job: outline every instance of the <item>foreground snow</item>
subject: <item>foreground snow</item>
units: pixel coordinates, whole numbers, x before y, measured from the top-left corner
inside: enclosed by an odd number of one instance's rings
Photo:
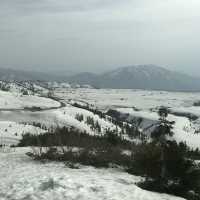
[[[72,200],[112,200],[154,200],[181,200],[181,198],[171,196],[163,194],[159,194],[142,190],[135,185],[141,178],[136,177],[115,169],[97,169],[90,167],[81,167],[81,169],[70,169],[59,163],[54,163],[54,162],[43,164],[39,162],[33,161],[29,157],[24,154],[29,150],[17,148],[15,152],[5,153],[0,152],[0,200],[20,200],[24,199],[31,200],[65,200],[63,199]]]

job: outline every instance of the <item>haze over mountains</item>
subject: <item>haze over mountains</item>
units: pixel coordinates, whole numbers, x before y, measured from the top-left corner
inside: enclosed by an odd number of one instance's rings
[[[82,73],[69,77],[69,81],[78,83],[83,84],[89,84],[96,87],[103,88],[126,89],[143,89],[166,90],[177,91],[181,90],[188,91],[200,91],[200,78],[191,77],[191,76],[184,74],[168,70],[164,68],[153,65],[139,65],[135,66],[122,67],[115,70],[109,71],[99,75],[91,73]]]
[[[36,81],[34,80],[49,81],[57,81],[62,80],[60,81],[66,80],[66,78],[68,74],[73,74],[70,72],[71,73],[65,72],[66,73],[60,72],[61,73],[57,72],[57,73],[54,71],[48,71],[48,69],[45,73],[44,71],[39,72],[41,71],[24,70],[8,69],[4,68],[0,68],[0,80],[21,80],[19,81],[29,80]]]
[[[4,69],[0,69],[0,79],[7,80],[11,79],[22,80],[33,80],[56,81],[63,81],[81,84],[88,84],[94,87],[101,88],[127,89],[167,90],[172,91],[200,91],[200,78],[196,78],[188,75],[177,72],[171,71],[161,67],[153,65],[135,65],[133,66],[123,67],[100,74],[91,73],[87,72],[70,75],[70,73],[63,73],[57,74],[49,72],[44,73],[29,71],[14,70]]]

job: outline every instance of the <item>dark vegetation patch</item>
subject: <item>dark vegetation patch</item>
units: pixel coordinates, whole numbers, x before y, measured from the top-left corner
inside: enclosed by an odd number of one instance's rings
[[[161,176],[162,172],[162,166],[163,164],[161,159],[162,151],[161,147],[154,144],[154,142],[137,146],[135,150],[132,162],[131,168],[128,169],[128,172],[135,175],[139,175],[145,177],[145,181],[138,183],[138,186],[144,189],[157,192],[170,194],[183,197],[189,200],[195,199],[198,200],[200,199],[200,169],[198,165],[192,159],[188,158],[188,154],[190,154],[190,151],[187,146],[183,143],[178,144],[174,141],[168,141],[168,145],[164,148],[165,162],[164,160],[166,173],[164,177]],[[198,154],[199,157],[199,151]]]
[[[41,107],[33,106],[31,107],[24,107],[24,110],[27,110],[32,112],[41,111],[43,109]]]
[[[132,173],[136,173],[136,172],[140,174],[143,167],[142,173],[145,172],[146,176],[146,180],[139,183],[139,186],[147,190],[165,193],[172,194],[186,198],[189,200],[193,199],[198,200],[200,199],[200,166],[196,164],[194,160],[188,157],[190,150],[184,143],[177,144],[177,141],[168,140],[168,136],[169,137],[173,136],[173,126],[174,122],[168,121],[167,118],[169,112],[167,108],[161,107],[158,112],[159,116],[159,123],[151,134],[152,139],[152,143],[142,146],[142,149],[137,152],[134,157],[136,167],[133,166]],[[139,172],[133,171],[138,168]]]
[[[193,103],[193,106],[199,107],[200,105],[200,101],[197,101]]]
[[[120,112],[116,110],[110,109],[106,112],[107,117],[108,116],[111,117],[113,123],[119,125],[119,127],[123,127],[124,123],[124,122],[128,122],[127,120],[130,115],[128,114],[123,114]]]
[[[176,116],[185,117],[189,119],[190,120],[194,121],[198,119],[199,117],[198,116],[191,113],[183,112],[178,112],[170,110],[169,109],[169,113],[175,115]]]
[[[106,149],[113,146],[118,147],[122,149],[131,149],[133,145],[134,144],[126,140],[123,140],[118,136],[111,131],[107,131],[107,132],[104,136],[90,135],[84,132],[79,132],[77,129],[64,127],[60,129],[56,129],[53,133],[49,132],[38,135],[24,134],[19,144],[20,147],[29,146],[47,147],[52,146],[72,146],[84,148],[97,148]]]
[[[0,82],[0,89],[3,91],[9,91],[10,90],[10,86],[5,82]]]
[[[39,160],[47,159],[48,160],[65,161],[69,161],[73,163],[80,163],[86,165],[91,165],[97,167],[107,167],[111,164],[127,167],[131,165],[131,156],[122,152],[125,150],[131,152],[135,145],[127,140],[123,140],[115,134],[111,132],[107,132],[104,136],[92,136],[85,133],[78,132],[76,129],[61,128],[63,129],[58,129],[53,133],[46,133],[39,135],[35,135],[25,134],[19,144],[22,147],[27,146],[31,146],[38,147],[38,151],[28,155],[30,155]],[[78,147],[80,151],[76,152],[72,151],[65,148],[66,147]]]
[[[84,109],[93,113],[94,114],[98,115],[100,118],[106,118],[106,114],[103,112],[97,109],[90,108],[89,105],[83,105],[76,103],[72,104],[72,106],[79,108]]]

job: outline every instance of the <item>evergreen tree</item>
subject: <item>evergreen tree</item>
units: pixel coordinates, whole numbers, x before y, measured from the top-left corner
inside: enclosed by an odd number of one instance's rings
[[[161,107],[158,112],[159,118],[159,122],[155,129],[151,134],[151,136],[154,142],[159,146],[160,146],[161,150],[161,159],[160,157],[161,165],[161,173],[160,175],[161,179],[165,179],[166,175],[166,171],[165,154],[165,150],[167,146],[168,138],[169,137],[173,136],[173,134],[174,134],[172,130],[174,122],[169,121],[167,120],[168,114],[169,112],[167,108],[163,107]]]

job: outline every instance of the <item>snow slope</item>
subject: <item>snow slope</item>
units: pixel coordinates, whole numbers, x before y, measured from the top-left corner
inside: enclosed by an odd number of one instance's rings
[[[37,127],[31,126],[33,125],[28,125],[20,124],[15,122],[9,121],[0,121],[0,145],[14,145],[18,144],[18,143],[21,138],[22,134],[28,133],[33,134],[40,134],[46,131]]]
[[[85,110],[86,109],[77,108],[68,104],[66,107],[59,110],[55,110],[54,112],[58,117],[59,115],[60,120],[57,121],[65,120],[70,125],[80,129],[89,133],[94,134],[95,132],[89,128],[91,127],[84,122],[86,122],[86,118],[89,117],[93,118],[96,123],[97,120],[102,129],[102,132],[107,129],[113,130],[116,129],[116,126],[110,122],[103,119],[89,111]],[[76,119],[75,118],[77,114],[82,114],[84,118],[84,121],[80,122]]]
[[[22,109],[26,107],[37,107],[44,108],[55,107],[59,107],[60,105],[60,103],[51,99],[37,96],[26,95],[22,95],[18,93],[10,92],[0,91],[0,109]]]
[[[140,180],[140,177],[133,176],[116,169],[96,169],[92,167],[82,167],[79,169],[69,169],[61,163],[49,162],[51,163],[42,163],[34,161],[24,154],[29,150],[27,149],[17,148],[16,151],[7,153],[0,152],[0,200],[47,200],[91,200],[134,200],[181,200],[182,198],[175,197],[163,194],[161,194],[145,191],[139,188],[134,184]]]
[[[102,133],[104,133],[106,129],[114,130],[117,127],[110,122],[103,119],[89,111],[71,106],[72,105],[66,105],[66,107],[56,109],[41,111],[32,112],[30,111],[21,111],[17,112],[11,111],[2,111],[0,114],[0,136],[2,136],[4,142],[8,136],[12,145],[14,140],[16,143],[21,137],[22,133],[29,133],[36,134],[44,132],[44,130],[38,128],[33,126],[25,125],[21,124],[22,122],[31,124],[35,123],[39,123],[43,125],[49,129],[57,127],[64,127],[62,126],[70,127],[74,127],[81,131],[85,131],[90,134],[94,135],[95,134],[100,134],[96,132],[98,131],[92,129],[91,126],[86,123],[86,118],[89,117],[93,118],[96,123],[97,120],[101,128]],[[84,117],[84,121],[81,122],[76,119],[76,114],[82,114]],[[9,144],[8,140],[6,144]]]

